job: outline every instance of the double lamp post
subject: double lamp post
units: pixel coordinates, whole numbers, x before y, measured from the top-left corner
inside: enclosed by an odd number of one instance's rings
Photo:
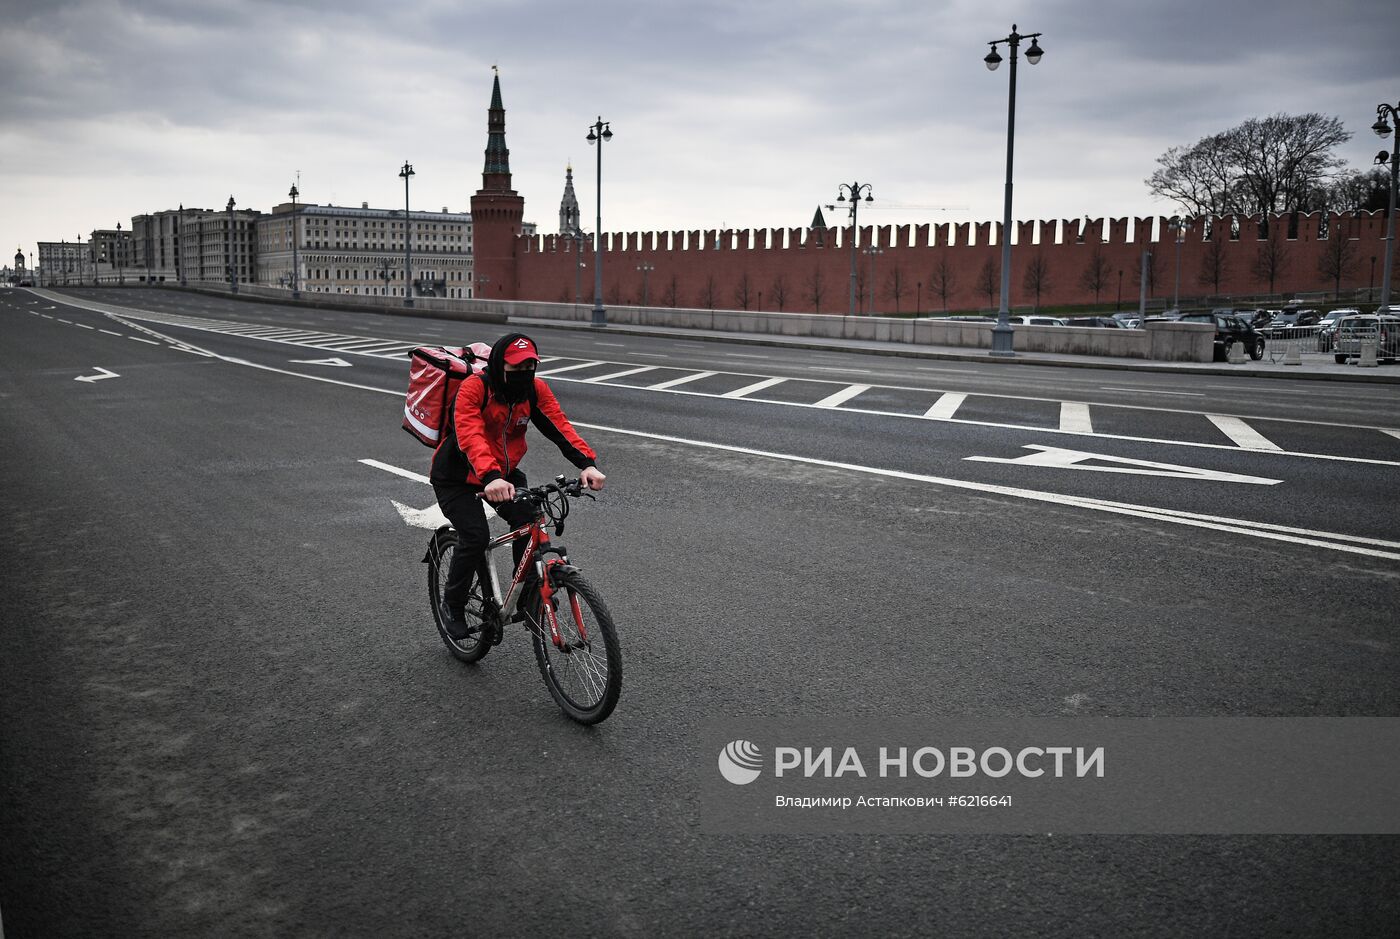
[[[598,120],[590,126],[586,139],[590,146],[597,144],[597,178],[596,221],[594,235],[594,266],[595,294],[591,325],[597,327],[606,327],[606,312],[602,300],[601,210],[601,169],[603,144],[611,140],[613,135],[610,129],[610,122],[604,122],[599,115]]]
[[[1039,62],[1043,52],[1037,41],[1039,33],[1019,34],[1015,23],[1008,37],[990,42],[991,50],[983,60],[988,69],[994,72],[1003,60],[996,50],[999,43],[1007,43],[1011,56],[1003,225],[1001,234],[1002,248],[1000,300],[997,323],[993,330],[991,356],[1014,356],[1013,331],[1009,321],[1009,301],[1011,262],[1012,197],[1013,191],[1012,175],[1014,150],[1015,104],[1018,49],[1022,40],[1031,40],[1025,55],[1028,62],[1033,65]]]
[[[1400,133],[1396,133],[1392,151],[1388,155],[1383,149],[1377,156],[1375,162],[1381,165],[1389,164],[1390,178],[1386,241],[1381,289],[1380,310],[1389,313],[1395,242],[1395,219],[1397,203],[1397,184],[1400,180]],[[1377,106],[1377,120],[1371,129],[1383,139],[1392,133],[1391,120],[1400,123],[1400,103],[1394,106],[1384,103]]]

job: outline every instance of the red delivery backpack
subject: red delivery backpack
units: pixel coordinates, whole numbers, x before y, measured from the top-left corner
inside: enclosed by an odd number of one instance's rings
[[[487,343],[477,342],[465,347],[418,347],[410,355],[409,387],[404,408],[403,428],[426,446],[436,448],[441,440],[451,407],[462,380],[484,371],[491,348]]]

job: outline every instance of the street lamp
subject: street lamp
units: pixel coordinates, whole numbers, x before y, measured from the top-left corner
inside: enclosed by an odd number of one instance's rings
[[[405,193],[404,237],[405,259],[404,263],[405,281],[405,290],[404,306],[408,308],[414,307],[411,288],[411,268],[409,222],[409,180],[415,173],[412,166],[406,161],[398,175],[404,179]]]
[[[178,272],[178,279],[181,287],[187,286],[184,259],[185,252],[183,222],[183,204],[181,203],[178,210],[176,239],[175,244],[175,253]]]
[[[1397,176],[1400,172],[1400,132],[1395,137],[1392,153],[1386,154],[1383,149],[1377,156],[1375,162],[1380,165],[1389,164],[1390,170],[1389,204],[1380,306],[1383,311],[1389,312],[1395,238],[1395,220],[1397,197]],[[1400,105],[1394,106],[1384,103],[1377,106],[1378,119],[1372,128],[1381,139],[1390,136],[1392,129],[1387,117],[1400,123]]]
[[[991,356],[1014,356],[1013,331],[1009,321],[1009,299],[1011,264],[1012,175],[1014,146],[1015,102],[1018,49],[1021,40],[1030,39],[1031,43],[1026,53],[1026,60],[1033,65],[1038,63],[1043,53],[1037,41],[1039,33],[1024,35],[1018,33],[1016,23],[1006,38],[990,42],[991,50],[983,60],[988,69],[994,71],[1003,60],[997,51],[997,43],[1006,42],[1011,53],[1006,170],[1002,242],[1001,294],[997,323],[993,330]]]
[[[1174,298],[1173,308],[1180,311],[1179,296],[1181,252],[1181,247],[1184,242],[1187,225],[1186,221],[1178,216],[1172,223],[1171,227],[1175,229],[1176,263]]]
[[[228,259],[228,270],[231,288],[231,293],[236,295],[238,291],[236,262],[234,255],[234,241],[233,237],[234,223],[233,211],[236,204],[234,198],[230,196],[226,208],[228,215],[227,251]]]
[[[858,217],[858,208],[862,192],[864,192],[866,202],[873,202],[873,196],[870,183],[862,184],[855,180],[852,184],[839,184],[837,202],[844,202],[849,194],[850,200],[849,213],[851,218],[852,228],[849,315],[856,315],[857,251],[859,238]],[[834,211],[836,207],[829,204],[828,209]]]
[[[883,254],[884,250],[873,246],[869,246],[861,250],[870,257],[870,299],[869,314],[873,316],[875,313],[876,287],[876,271],[875,260],[877,256]]]
[[[384,294],[387,299],[389,289],[389,285],[391,278],[391,272],[389,258],[382,259],[379,273],[384,283]]]
[[[85,271],[85,267],[82,249],[82,244],[81,233],[78,233],[77,239],[78,249],[78,285],[82,287]],[[1374,270],[1374,257],[1373,259],[1373,272]]]
[[[597,171],[596,224],[594,236],[595,294],[591,325],[598,327],[606,326],[606,312],[602,303],[601,209],[601,168],[603,144],[611,140],[613,135],[610,129],[610,122],[605,122],[600,118],[590,127],[586,139],[591,146],[597,144]]]
[[[121,237],[122,226],[119,221],[116,226],[117,234],[116,244],[114,246],[114,254],[118,264],[119,272],[119,286],[124,286],[123,252],[122,235]]]
[[[296,300],[300,299],[299,280],[299,257],[297,221],[297,199],[299,195],[298,187],[294,184],[289,191],[289,195],[292,201],[291,228],[291,235],[293,259],[293,266],[291,282],[291,299]]]
[[[654,265],[648,263],[644,263],[636,267],[638,271],[642,272],[643,277],[642,307],[648,306],[648,283],[649,273],[655,269]]]

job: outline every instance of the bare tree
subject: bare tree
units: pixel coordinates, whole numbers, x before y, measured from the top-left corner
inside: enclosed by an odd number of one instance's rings
[[[1201,286],[1210,286],[1214,294],[1220,294],[1220,282],[1229,274],[1229,260],[1221,233],[1215,233],[1207,243],[1201,259],[1201,266],[1198,276],[1198,281]]]
[[[823,274],[820,265],[816,265],[804,282],[805,292],[804,297],[812,303],[814,312],[820,313],[821,301],[826,292]]]
[[[619,282],[615,280],[611,287],[609,302],[613,305],[622,305],[622,295],[621,286]]]
[[[1356,244],[1349,236],[1344,225],[1338,224],[1329,234],[1327,245],[1318,260],[1318,273],[1333,281],[1335,298],[1340,299],[1340,284],[1342,279],[1353,275],[1359,256]]]
[[[1085,289],[1093,291],[1096,305],[1098,303],[1101,291],[1108,283],[1110,271],[1110,265],[1099,245],[1095,243],[1088,262],[1079,279],[1079,285]]]
[[[989,257],[981,268],[978,277],[978,289],[987,294],[990,306],[996,306],[996,296],[1000,283],[1000,276],[999,265],[994,258]]]
[[[1376,167],[1367,172],[1349,170],[1339,175],[1325,190],[1325,207],[1336,212],[1357,211],[1384,211],[1388,209],[1388,201],[1390,178],[1389,173],[1384,167]]]
[[[751,299],[752,288],[750,276],[746,269],[740,275],[734,294],[736,303],[744,310],[748,310]]]
[[[895,301],[895,312],[898,316],[900,312],[900,301],[903,295],[907,294],[907,278],[899,265],[895,264],[887,275],[886,294]]]
[[[708,274],[699,294],[701,304],[707,308],[713,310],[717,299],[717,283],[714,274]]]
[[[785,304],[788,297],[788,287],[785,275],[779,274],[774,279],[770,287],[771,295],[777,306],[777,311],[782,312],[785,308]]]
[[[1352,137],[1338,118],[1310,113],[1296,116],[1283,114],[1251,119],[1232,129],[1203,138],[1191,147],[1173,147],[1158,158],[1159,168],[1144,182],[1154,196],[1176,202],[1192,215],[1253,214],[1320,209],[1327,189],[1344,163],[1333,151]]]
[[[1268,285],[1268,293],[1274,293],[1276,280],[1289,266],[1290,250],[1275,227],[1266,240],[1260,243],[1252,267],[1252,272],[1259,281]]]
[[[672,274],[663,293],[663,300],[669,307],[674,308],[678,307],[679,293],[678,275]]]
[[[929,282],[931,292],[939,296],[941,301],[942,309],[946,312],[948,308],[948,299],[956,284],[956,275],[945,254],[941,254],[930,275]]]
[[[1037,252],[1028,263],[1024,272],[1023,287],[1034,296],[1033,310],[1038,312],[1042,293],[1050,288],[1050,271],[1049,266],[1042,253]]]

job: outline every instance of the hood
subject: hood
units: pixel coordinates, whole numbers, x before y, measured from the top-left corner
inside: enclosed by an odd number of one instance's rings
[[[531,338],[527,335],[519,332],[512,332],[504,335],[494,342],[487,362],[486,371],[488,382],[493,393],[500,394],[504,389],[504,353],[509,344],[519,338]]]

